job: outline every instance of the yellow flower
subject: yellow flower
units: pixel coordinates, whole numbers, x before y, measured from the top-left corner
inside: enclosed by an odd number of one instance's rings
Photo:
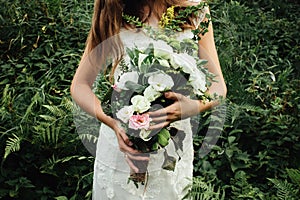
[[[159,26],[162,28],[167,27],[165,26],[169,25],[170,21],[171,21],[175,18],[174,11],[175,6],[172,6],[166,9],[168,10],[164,13],[163,14],[160,21],[159,22]]]

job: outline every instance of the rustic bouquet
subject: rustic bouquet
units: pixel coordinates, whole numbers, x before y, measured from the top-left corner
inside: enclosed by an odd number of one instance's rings
[[[194,30],[195,40],[189,39],[185,39],[181,41],[177,40],[175,33],[181,27],[177,24],[184,23],[174,16],[174,7],[171,7],[163,16],[161,23],[161,31],[155,30],[148,27],[143,27],[148,31],[149,35],[153,40],[144,47],[138,46],[127,48],[123,58],[119,63],[118,69],[115,73],[114,85],[112,87],[114,91],[110,102],[111,108],[111,113],[120,121],[122,126],[128,135],[135,149],[139,150],[144,156],[148,156],[167,146],[171,142],[173,142],[176,150],[181,149],[184,137],[184,133],[177,134],[181,131],[172,126],[168,126],[158,130],[150,130],[149,128],[152,122],[148,112],[163,108],[173,103],[173,101],[164,97],[164,92],[171,91],[180,93],[191,98],[202,99],[210,98],[205,93],[210,84],[214,77],[205,67],[208,61],[199,59],[197,40],[200,33],[204,34],[207,30],[208,22],[206,22]],[[139,173],[131,172],[129,180],[132,180],[135,184],[140,183],[144,184],[146,179],[148,161],[133,161],[134,165],[139,168]],[[170,170],[174,170],[176,162],[175,158],[171,156],[165,151],[164,156],[165,160],[162,166],[163,169]],[[197,6],[191,6],[185,9],[183,13],[179,12],[178,16],[194,14],[197,12],[202,12],[207,5],[202,3]],[[130,22],[137,24],[138,20],[129,16],[123,16]],[[180,134],[180,139],[173,139],[179,136]]]

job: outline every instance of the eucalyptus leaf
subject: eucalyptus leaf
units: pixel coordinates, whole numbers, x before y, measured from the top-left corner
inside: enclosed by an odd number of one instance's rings
[[[126,81],[125,86],[127,88],[130,90],[134,91],[135,92],[140,93],[144,91],[145,87],[145,86],[139,84],[132,81]]]

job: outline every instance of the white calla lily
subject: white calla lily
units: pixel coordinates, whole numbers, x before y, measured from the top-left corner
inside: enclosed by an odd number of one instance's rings
[[[128,80],[129,80],[135,83],[138,83],[138,80],[139,76],[137,72],[135,71],[131,72],[129,72],[122,74],[116,84],[115,84],[118,89],[127,90],[128,90],[125,85]]]

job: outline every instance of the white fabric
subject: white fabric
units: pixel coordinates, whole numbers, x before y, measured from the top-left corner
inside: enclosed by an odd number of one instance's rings
[[[130,170],[125,160],[123,153],[119,151],[117,140],[113,131],[107,126],[103,124],[100,129],[100,134],[97,146],[97,151],[94,169],[93,200],[107,200],[111,199],[118,200],[158,200],[162,199],[167,200],[180,200],[185,194],[183,189],[188,185],[191,184],[193,169],[193,157],[192,134],[189,124],[189,118],[180,122],[180,126],[185,129],[186,135],[183,146],[184,151],[181,155],[181,160],[177,161],[175,170],[171,171],[160,169],[164,159],[163,150],[159,150],[158,153],[150,156],[150,161],[148,167],[148,182],[146,188],[141,184],[137,189],[133,182],[127,182],[130,172]],[[177,158],[178,160],[178,157],[174,150],[174,146],[170,143],[167,148],[168,154]]]
[[[94,168],[93,196],[93,200],[158,200],[178,200],[183,198],[185,194],[184,189],[187,185],[191,184],[193,172],[193,150],[192,131],[189,118],[172,124],[177,128],[184,131],[186,136],[183,142],[183,152],[179,152],[181,158],[180,160],[172,142],[166,148],[169,155],[177,158],[176,167],[174,171],[163,170],[161,167],[164,157],[164,150],[159,150],[157,154],[151,154],[148,169],[148,182],[146,188],[140,184],[138,189],[132,182],[127,183],[130,172],[129,166],[125,160],[124,155],[119,149],[118,143],[114,131],[104,124],[101,125],[97,146],[96,158]],[[147,47],[148,44],[153,41],[146,36],[143,31],[135,32],[122,30],[120,34],[120,37],[125,47],[132,47],[138,44],[139,47]],[[178,39],[190,38],[194,37],[190,30],[187,30],[178,34]],[[116,73],[123,73],[117,68]],[[202,21],[202,16],[198,19]]]

